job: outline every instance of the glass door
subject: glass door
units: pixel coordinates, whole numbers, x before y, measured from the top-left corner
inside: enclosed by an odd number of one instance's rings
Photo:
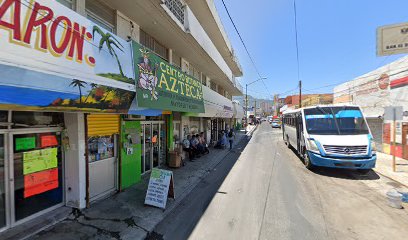
[[[166,132],[165,123],[156,121],[154,122],[142,122],[142,132],[141,136],[142,148],[142,157],[141,155],[142,163],[142,173],[148,172],[153,168],[158,167],[165,162],[166,154]]]
[[[144,139],[142,148],[144,149],[143,156],[144,168],[144,172],[150,171],[152,167],[152,145],[151,147],[152,139],[152,133],[151,124],[149,123],[145,124],[143,124],[144,132]]]
[[[13,201],[12,201],[14,212],[12,216],[12,222],[16,222],[30,216],[49,208],[63,203],[63,159],[61,147],[61,137],[60,132],[42,132],[40,133],[20,133],[12,134],[10,138],[12,145],[12,164],[10,164],[10,172],[14,175],[10,177],[10,187]]]
[[[5,180],[6,176],[5,155],[5,147],[4,134],[0,134],[0,229],[1,229],[6,226],[6,189]]]
[[[160,139],[159,132],[159,124],[157,123],[152,123],[152,133],[153,131],[152,140],[152,151],[153,167],[155,168],[159,166],[159,162],[160,146],[160,142],[159,137]]]

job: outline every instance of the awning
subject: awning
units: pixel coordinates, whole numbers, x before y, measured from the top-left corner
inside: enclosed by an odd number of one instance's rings
[[[244,116],[244,111],[243,107],[238,103],[240,102],[233,102],[233,105],[234,115],[233,115],[235,119],[242,119]]]
[[[205,86],[202,87],[203,91],[205,113],[187,113],[184,115],[191,116],[203,117],[216,118],[232,118],[234,114],[233,106],[232,101],[224,97],[216,92]]]

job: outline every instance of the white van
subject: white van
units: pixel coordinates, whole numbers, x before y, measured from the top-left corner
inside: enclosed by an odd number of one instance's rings
[[[375,167],[376,159],[376,151],[372,135],[361,110],[358,106],[348,105],[328,105],[326,106],[317,106],[288,111],[283,114],[282,126],[283,138],[286,144],[294,148],[304,160],[306,167],[310,169],[315,166],[358,169],[363,172],[367,172],[371,169]]]

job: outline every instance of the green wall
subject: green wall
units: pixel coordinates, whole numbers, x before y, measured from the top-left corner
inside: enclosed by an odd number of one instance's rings
[[[173,114],[167,116],[167,137],[167,148],[170,149],[171,149],[173,141],[174,141],[174,125],[173,121],[174,119]]]
[[[121,134],[121,144],[120,148],[121,154],[121,189],[127,188],[141,181],[141,145],[140,140],[141,126],[140,121],[122,121]],[[127,150],[124,143],[129,142],[127,138],[128,134],[132,135],[136,134],[138,141],[137,143],[129,144],[129,147],[133,148],[133,154],[127,154]]]

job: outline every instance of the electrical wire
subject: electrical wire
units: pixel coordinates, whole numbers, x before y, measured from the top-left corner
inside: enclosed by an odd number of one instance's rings
[[[272,94],[270,94],[269,90],[262,77],[262,76],[259,71],[257,66],[244,41],[235,23],[232,18],[231,14],[230,14],[228,9],[224,1],[225,0],[221,0],[228,16],[243,46],[254,68],[258,76],[262,81],[265,88],[265,89],[270,96],[272,96]]]

